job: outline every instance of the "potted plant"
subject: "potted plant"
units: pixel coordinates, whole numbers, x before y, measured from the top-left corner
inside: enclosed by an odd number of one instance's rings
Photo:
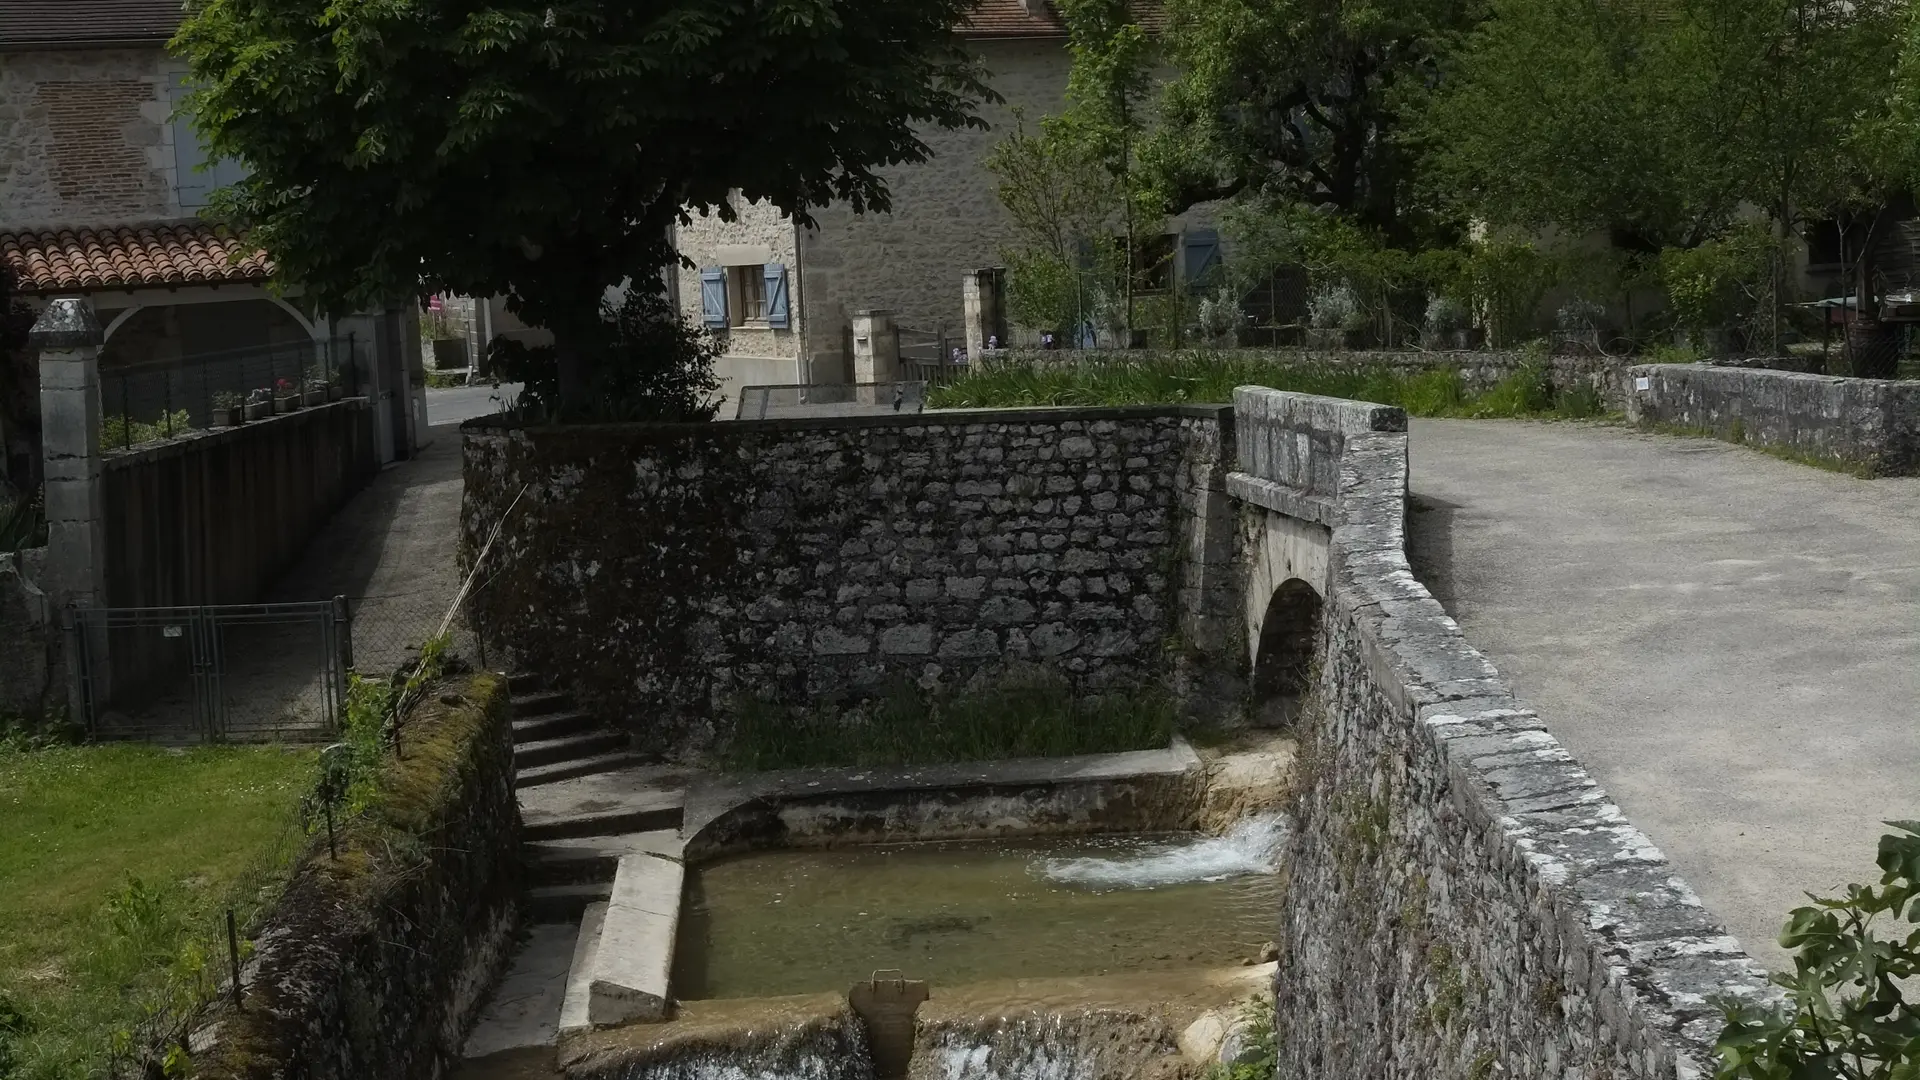
[[[306,367],[302,381],[302,400],[304,405],[311,407],[318,406],[326,403],[328,399],[328,372],[324,362],[317,360]]]
[[[1344,284],[1336,284],[1319,289],[1308,300],[1309,324],[1307,345],[1311,348],[1335,350],[1352,350],[1362,348],[1366,343],[1366,328],[1370,319],[1351,288]]]
[[[326,388],[326,396],[328,401],[340,401],[343,397],[345,392],[342,371],[335,369],[328,373]]]
[[[266,418],[273,414],[273,404],[270,391],[264,388],[249,391],[243,409],[243,420],[254,421]]]
[[[299,388],[287,378],[277,380],[273,391],[274,411],[278,414],[289,413],[301,407]]]
[[[1442,294],[1433,296],[1427,305],[1423,325],[1423,343],[1427,349],[1442,350],[1465,350],[1475,347],[1475,334],[1470,325],[1472,315],[1466,306],[1456,298]]]
[[[212,395],[213,426],[237,427],[246,419],[244,415],[243,400],[237,393],[230,391],[220,391]]]

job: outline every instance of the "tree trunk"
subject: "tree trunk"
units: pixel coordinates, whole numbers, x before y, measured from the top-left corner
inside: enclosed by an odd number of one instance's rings
[[[1863,378],[1892,379],[1898,375],[1898,329],[1882,325],[1873,291],[1874,262],[1872,255],[1875,239],[1888,214],[1883,207],[1878,211],[1865,239],[1856,266],[1855,297],[1855,316],[1848,328],[1847,343],[1851,374]]]

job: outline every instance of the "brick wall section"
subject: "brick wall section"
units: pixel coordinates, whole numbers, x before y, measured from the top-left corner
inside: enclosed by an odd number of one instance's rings
[[[1865,379],[1705,365],[1645,365],[1631,369],[1631,378],[1648,380],[1646,389],[1632,388],[1627,397],[1628,419],[1643,426],[1674,428],[1814,458],[1876,475],[1913,475],[1920,472],[1920,382]]]
[[[1341,524],[1333,531],[1331,590],[1325,605],[1318,709],[1306,712],[1275,987],[1282,1075],[1353,1080],[1484,1080],[1490,1076],[1686,1080],[1712,1075],[1711,1046],[1720,1026],[1716,994],[1767,994],[1763,975],[1655,848],[1503,682],[1411,573],[1403,553],[1408,441],[1404,432],[1325,429],[1328,400],[1256,390],[1265,414],[1257,421],[1241,411],[1242,470],[1280,484],[1290,476],[1333,476]],[[1291,443],[1291,432],[1334,462],[1282,462],[1246,448]],[[1349,413],[1375,407],[1332,402]]]
[[[1124,691],[1155,681],[1176,666],[1165,644],[1182,626],[1182,605],[1232,607],[1224,567],[1186,577],[1185,552],[1219,546],[1226,514],[1217,460],[1230,411],[1216,407],[1013,411],[904,417],[516,430],[477,421],[465,427],[464,547],[470,558],[523,486],[526,494],[492,556],[478,603],[483,623],[520,665],[557,678],[606,719],[625,724],[643,749],[668,753],[722,736],[741,694],[798,705],[879,695],[904,680],[953,689],[1033,662],[1060,672],[1083,692]]]
[[[169,94],[170,77],[181,66],[159,48],[8,53],[0,67],[0,227],[13,228],[131,223],[192,216],[178,206],[173,192],[174,166]]]

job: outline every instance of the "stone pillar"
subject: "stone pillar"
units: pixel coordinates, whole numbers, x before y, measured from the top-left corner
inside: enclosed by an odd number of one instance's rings
[[[968,359],[978,363],[985,355],[989,340],[997,338],[1002,348],[1007,347],[1009,334],[1005,314],[1004,291],[1005,267],[989,267],[966,272],[962,278],[964,335]]]
[[[858,383],[890,383],[899,381],[901,376],[896,329],[891,311],[876,309],[855,311],[852,321],[854,360],[853,382]]]
[[[57,298],[49,302],[30,332],[30,342],[39,352],[45,508],[49,543],[42,588],[53,611],[71,606],[96,607],[107,604],[104,506],[99,432],[101,418],[98,353],[104,337],[92,306],[84,298]],[[109,681],[104,631],[90,645],[95,701],[107,698]],[[82,715],[75,700],[75,717]]]

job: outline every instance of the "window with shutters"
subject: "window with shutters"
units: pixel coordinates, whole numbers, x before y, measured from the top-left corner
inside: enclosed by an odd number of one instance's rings
[[[237,161],[230,159],[214,159],[210,164],[203,141],[188,115],[176,113],[171,122],[174,150],[176,200],[183,209],[200,209],[209,205],[212,192],[235,183],[246,176],[248,171]],[[177,111],[189,89],[184,75],[176,75],[169,99]]]
[[[1170,234],[1136,236],[1133,260],[1134,288],[1135,293],[1153,293],[1166,291],[1172,288],[1177,235]],[[1124,245],[1124,238],[1119,242]]]
[[[764,268],[762,264],[727,266],[729,300],[728,308],[732,326],[763,323],[766,319],[766,292]]]

